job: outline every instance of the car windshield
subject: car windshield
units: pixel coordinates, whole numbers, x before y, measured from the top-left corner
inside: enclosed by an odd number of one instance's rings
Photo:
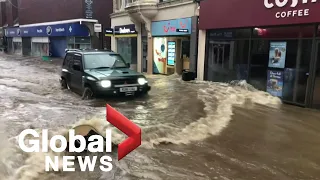
[[[112,54],[102,53],[100,54],[88,54],[84,55],[84,61],[85,69],[91,69],[108,68],[125,68],[127,67],[125,62],[121,56],[117,54]]]

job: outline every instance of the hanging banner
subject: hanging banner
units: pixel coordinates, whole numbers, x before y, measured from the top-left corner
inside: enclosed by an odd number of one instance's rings
[[[84,10],[85,18],[88,19],[93,19],[93,0],[84,0]]]
[[[281,97],[282,97],[283,87],[283,72],[281,71],[268,70],[267,75],[267,92],[274,96]]]
[[[285,67],[286,55],[286,51],[287,43],[285,42],[270,42],[269,60],[269,67],[272,68],[283,68]]]

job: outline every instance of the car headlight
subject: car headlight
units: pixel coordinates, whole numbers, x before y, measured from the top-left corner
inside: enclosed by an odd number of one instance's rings
[[[111,81],[109,80],[102,80],[100,83],[100,85],[104,88],[112,87],[111,86]]]
[[[138,78],[138,81],[139,85],[143,85],[147,83],[147,80],[144,78]]]

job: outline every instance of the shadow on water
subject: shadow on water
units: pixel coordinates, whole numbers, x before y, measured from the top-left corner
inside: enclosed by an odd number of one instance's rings
[[[136,103],[138,101],[148,101],[151,97],[148,95],[146,95],[142,97],[132,96],[125,96],[111,97],[113,96],[107,97],[102,97],[96,98],[92,100],[87,100],[89,106],[94,107],[105,107],[107,103],[108,104],[113,105],[111,104],[126,103]]]

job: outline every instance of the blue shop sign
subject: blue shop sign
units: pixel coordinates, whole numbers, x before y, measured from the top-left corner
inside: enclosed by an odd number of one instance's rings
[[[71,23],[67,24],[61,24],[44,26],[24,27],[7,28],[5,31],[5,35],[8,37],[37,37],[58,36],[90,36],[90,32],[88,28],[84,25],[82,25],[78,23]]]
[[[191,18],[181,18],[183,19],[178,19],[168,20],[164,21],[152,22],[152,36],[167,36],[186,35],[190,35],[191,33]]]

